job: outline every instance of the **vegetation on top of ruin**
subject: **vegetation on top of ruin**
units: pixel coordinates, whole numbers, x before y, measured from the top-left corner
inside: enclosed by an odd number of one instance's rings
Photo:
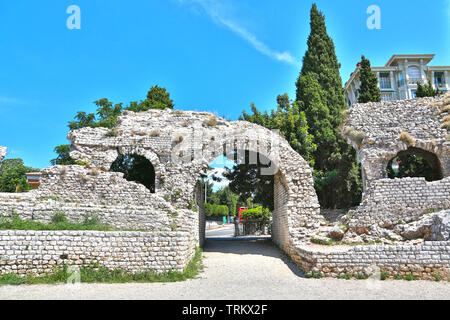
[[[88,214],[84,217],[84,221],[80,223],[71,222],[67,220],[66,215],[62,212],[58,212],[52,217],[52,221],[48,223],[32,220],[23,220],[18,215],[14,215],[11,217],[0,216],[0,230],[26,230],[45,231],[68,230],[81,230],[104,231],[120,231],[106,224],[101,223],[97,215],[93,214]]]

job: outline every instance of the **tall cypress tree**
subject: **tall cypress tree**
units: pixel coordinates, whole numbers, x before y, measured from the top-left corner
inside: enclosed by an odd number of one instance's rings
[[[360,79],[361,83],[359,91],[359,96],[358,101],[359,103],[376,102],[381,102],[381,93],[378,87],[378,79],[375,73],[371,69],[371,65],[369,60],[363,55],[361,59],[361,64]]]
[[[324,15],[318,11],[317,6],[313,4],[310,15],[311,32],[308,41],[308,48],[303,60],[302,70],[296,84],[297,88],[297,102],[301,110],[305,112],[308,121],[309,131],[314,137],[314,142],[318,147],[314,154],[315,162],[315,176],[316,188],[322,207],[347,207],[358,203],[360,198],[360,189],[361,182],[355,150],[341,137],[340,132],[343,121],[342,114],[346,107],[342,82],[339,71],[340,65],[336,56],[334,43],[327,33]]]

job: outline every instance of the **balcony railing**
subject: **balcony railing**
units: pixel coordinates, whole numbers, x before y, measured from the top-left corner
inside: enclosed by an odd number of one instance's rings
[[[408,83],[409,85],[413,85],[418,83],[422,84],[424,83],[422,79],[420,78],[410,78],[409,80],[408,78]]]

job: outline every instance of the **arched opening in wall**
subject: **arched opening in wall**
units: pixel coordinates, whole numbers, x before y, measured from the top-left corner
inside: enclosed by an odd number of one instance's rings
[[[137,182],[145,186],[151,193],[155,193],[155,171],[154,167],[150,161],[144,157],[136,154],[127,154],[125,155],[119,154],[116,160],[112,164],[110,168],[110,172],[119,172],[124,173],[124,178],[129,181]]]
[[[388,178],[392,179],[396,178],[417,177],[423,177],[428,181],[434,181],[441,180],[443,177],[442,168],[439,159],[435,154],[419,148],[409,147],[407,150],[401,151],[393,158],[389,161],[386,169]]]
[[[220,156],[211,163],[207,171],[201,175],[197,184],[195,199],[199,209],[199,224],[200,246],[204,243],[207,250],[216,251],[218,245],[226,247],[230,244],[230,240],[235,240],[240,243],[251,241],[258,242],[262,245],[274,246],[271,240],[280,246],[288,242],[289,235],[287,218],[289,213],[285,206],[288,202],[287,186],[281,174],[266,156],[256,152],[245,151],[239,152],[235,151],[225,156]]]

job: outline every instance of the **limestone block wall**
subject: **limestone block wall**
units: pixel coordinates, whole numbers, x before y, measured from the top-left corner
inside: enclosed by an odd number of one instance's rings
[[[210,163],[218,157],[231,151],[241,151],[245,150],[260,153],[272,161],[272,174],[279,174],[284,178],[288,198],[284,207],[289,217],[285,220],[290,241],[309,241],[309,235],[323,220],[315,191],[313,185],[312,172],[305,160],[292,149],[285,139],[277,133],[253,124],[243,121],[229,122],[210,113],[200,112],[163,110],[151,110],[137,113],[126,111],[118,120],[118,125],[113,134],[109,134],[110,130],[99,128],[85,128],[70,132],[68,138],[72,143],[71,155],[74,159],[88,161],[92,167],[108,169],[119,153],[141,155],[150,160],[156,172],[156,195],[167,198],[173,207],[187,208],[193,200],[198,180]]]
[[[450,113],[442,112],[444,105],[450,101],[450,97],[439,96],[434,98],[427,98],[360,104],[354,104],[349,110],[349,115],[344,134],[359,153],[363,171],[363,176],[366,188],[372,181],[388,177],[386,171],[387,163],[400,152],[406,150],[409,146],[399,140],[401,133],[406,132],[415,139],[412,147],[418,148],[436,155],[440,163],[444,178],[450,175],[450,145],[448,130],[442,127],[444,117]]]
[[[91,169],[80,166],[56,166],[42,170],[41,186],[36,190],[21,194],[12,194],[0,193],[0,215],[7,216],[18,215],[23,219],[28,219],[49,222],[56,212],[64,212],[70,221],[82,222],[87,214],[96,214],[102,222],[119,229],[128,229],[158,231],[171,231],[175,227],[179,230],[189,230],[189,224],[183,220],[190,220],[194,213],[189,210],[175,208],[167,201],[160,196],[152,193],[142,185],[124,180],[123,174],[106,172],[96,169]]]
[[[88,231],[0,231],[0,274],[14,273],[22,275],[27,274],[41,275],[54,271],[54,266],[88,266],[94,263],[112,269],[121,269],[132,273],[146,271],[153,271],[159,273],[170,271],[183,271],[192,257],[190,245],[191,238],[188,232],[110,232]]]
[[[352,216],[349,226],[353,228],[358,227],[366,227],[374,225],[387,226],[391,226],[401,223],[410,222],[416,220],[426,213],[433,209],[446,209],[450,208],[450,176],[442,180],[432,182],[428,182],[423,178],[383,179],[374,181],[365,193],[361,205],[355,210],[349,212]]]
[[[288,197],[288,192],[287,187],[284,182],[281,175],[275,175],[274,180],[274,207],[272,229],[272,240],[281,248],[285,249],[290,246],[289,232],[287,227],[289,224],[288,220],[289,216],[287,205]]]
[[[450,279],[450,241],[435,241],[413,246],[383,246],[379,245],[348,247],[325,248],[320,248],[312,246],[297,247],[291,256],[296,263],[307,273],[311,272],[320,273],[326,277],[338,277],[347,274],[356,274],[361,273],[367,276],[374,274],[377,270],[388,273],[388,277],[401,276],[411,274],[424,280],[434,280],[436,275],[446,280]]]

